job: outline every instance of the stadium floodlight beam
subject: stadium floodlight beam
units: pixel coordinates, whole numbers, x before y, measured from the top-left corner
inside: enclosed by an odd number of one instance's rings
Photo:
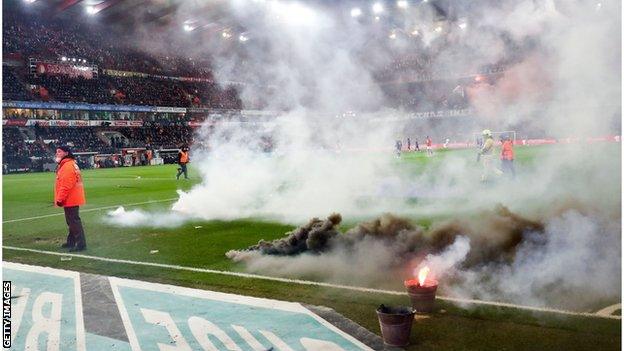
[[[239,37],[239,41],[241,42],[245,42],[249,40],[249,38],[244,34],[240,34]]]
[[[397,7],[402,9],[406,9],[408,6],[408,1],[406,0],[398,0],[397,3]]]
[[[362,11],[361,9],[356,7],[357,8],[352,8],[350,12],[351,17],[356,18],[362,15]]]
[[[318,14],[312,7],[306,6],[304,3],[280,1],[274,0],[268,3],[269,10],[278,20],[284,24],[294,26],[314,26],[318,24],[320,19]]]
[[[61,56],[61,61],[64,61],[62,62],[67,61],[67,57],[63,56],[62,58]]]
[[[86,9],[87,14],[91,15],[95,15],[98,11],[96,7],[94,6],[87,6]]]
[[[378,14],[382,13],[384,11],[384,7],[383,6],[380,2],[375,2],[372,7],[373,13]]]
[[[184,24],[183,29],[185,30],[183,31],[189,32],[193,30],[195,28],[193,27],[192,26],[188,24]]]
[[[467,27],[467,23],[465,22],[463,22],[459,24],[458,27],[463,30],[465,30]]]
[[[28,4],[33,3],[37,0],[24,0],[24,2]]]

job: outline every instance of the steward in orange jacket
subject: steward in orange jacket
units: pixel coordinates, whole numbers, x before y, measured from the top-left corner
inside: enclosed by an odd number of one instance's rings
[[[189,179],[188,176],[187,165],[190,161],[189,154],[189,150],[188,146],[184,145],[180,150],[178,153],[178,166],[179,164],[178,172],[175,178],[179,180],[180,175],[184,174],[184,178],[187,180]]]
[[[56,175],[54,202],[56,206],[63,207],[65,213],[65,217],[69,230],[66,242],[61,246],[64,248],[69,248],[69,251],[81,251],[86,249],[86,242],[84,232],[79,214],[79,206],[86,203],[81,173],[79,168],[68,146],[59,146],[56,151],[56,160],[58,164]]]
[[[514,158],[513,143],[509,136],[506,136],[503,141],[502,145],[501,156],[500,155],[501,161],[501,167],[504,173],[508,174],[511,178],[515,178],[515,170],[513,162]]]
[[[72,156],[66,156],[58,163],[55,187],[55,204],[59,207],[70,207],[83,205],[86,203],[81,174],[78,166]]]
[[[503,141],[502,145],[501,156],[501,160],[513,160],[514,158],[513,144],[511,140],[507,138]]]

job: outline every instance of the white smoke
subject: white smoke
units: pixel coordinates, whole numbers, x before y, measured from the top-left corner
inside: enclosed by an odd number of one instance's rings
[[[362,145],[383,150],[384,146],[379,142],[389,139],[382,129],[372,136],[365,128],[348,122],[342,123],[322,120],[319,124],[334,123],[329,131],[324,125],[313,126],[302,116],[295,113],[279,117],[269,132],[276,137],[273,152],[269,153],[263,152],[258,144],[258,126],[226,125],[210,136],[211,152],[199,157],[201,161],[196,165],[203,179],[201,184],[182,194],[173,209],[205,219],[227,219],[251,217],[264,217],[297,223],[305,220],[310,216],[323,216],[329,207],[347,215],[373,215],[396,205],[396,201],[382,198],[374,198],[380,192],[380,184],[390,175],[387,171],[395,161],[385,152],[360,152],[352,150],[362,146],[349,144],[342,136],[352,132]]]
[[[446,248],[443,252],[437,255],[429,254],[413,272],[414,277],[418,277],[418,271],[425,266],[429,268],[434,276],[438,279],[442,278],[464,261],[470,250],[470,242],[469,238],[459,235],[451,245]]]
[[[595,304],[601,300],[608,301],[619,297],[621,284],[621,267],[618,259],[621,249],[621,245],[618,233],[622,231],[620,225],[602,218],[589,217],[574,211],[569,211],[548,221],[545,233],[534,233],[517,249],[514,260],[508,264],[500,264],[494,263],[473,269],[456,271],[454,275],[457,281],[445,286],[449,294],[460,297],[510,301],[523,304],[541,306],[560,306],[574,310],[600,307]]]
[[[620,69],[619,28],[618,1],[603,1],[598,9],[594,1],[503,1],[496,5],[449,6],[449,21],[439,21],[436,8],[427,4],[410,7],[403,18],[395,18],[400,33],[419,33],[411,38],[402,35],[391,41],[386,20],[352,19],[344,8],[310,4],[237,0],[224,4],[228,22],[242,24],[249,41],[236,42],[236,26],[222,25],[234,36],[228,40],[198,41],[203,34],[169,33],[176,45],[186,45],[189,56],[212,54],[214,74],[218,82],[246,82],[237,86],[244,103],[254,107],[259,100],[266,110],[278,111],[278,117],[268,122],[251,118],[205,125],[197,135],[198,144],[208,145],[210,152],[193,149],[192,166],[200,170],[203,183],[182,194],[173,209],[204,219],[265,218],[295,223],[333,211],[362,219],[387,211],[406,214],[415,210],[405,203],[419,198],[418,213],[423,216],[488,208],[494,201],[524,212],[536,206],[530,192],[512,191],[505,185],[483,190],[476,186],[481,166],[471,161],[474,156],[449,157],[441,164],[426,165],[427,169],[399,171],[390,155],[395,140],[417,132],[422,146],[425,133],[468,135],[485,127],[496,130],[520,128],[554,136],[592,136],[614,130],[614,117],[620,113]],[[476,111],[476,123],[435,121],[423,122],[414,130],[404,111],[393,109],[373,76],[402,54],[409,56],[422,51],[431,53],[421,61],[432,73],[460,76],[478,71],[481,66],[503,62],[508,67],[499,82],[466,88]],[[529,185],[548,201],[574,190],[555,185],[566,167],[579,162],[575,153],[559,149],[539,155],[542,164],[520,169],[519,188]],[[180,24],[195,16],[194,3],[187,3],[178,10]],[[147,50],[166,50],[151,40],[141,40]],[[273,142],[273,152],[263,152],[263,137]],[[598,170],[612,160],[599,159]],[[454,15],[466,17],[455,22]],[[468,27],[458,28],[459,21]]]
[[[158,213],[147,212],[142,210],[126,210],[123,206],[119,206],[118,208],[112,211],[108,211],[104,221],[109,224],[122,227],[134,227],[138,226],[149,227],[157,227],[170,228],[179,226],[189,218],[186,215],[169,211],[168,212]]]
[[[509,262],[500,261],[469,268],[461,267],[471,249],[479,250],[479,247],[471,248],[468,238],[460,236],[440,254],[426,256],[413,272],[414,277],[418,276],[418,271],[425,266],[429,267],[434,277],[439,280],[444,293],[454,297],[500,301],[510,301],[521,304],[536,306],[556,306],[562,308],[591,311],[596,308],[601,301],[613,301],[620,296],[621,278],[621,267],[618,259],[621,249],[620,237],[621,225],[599,215],[590,216],[571,210],[549,220],[543,232],[528,233],[525,239],[515,250],[513,259]]]
[[[183,194],[173,208],[206,219],[228,219],[246,217],[261,217],[296,223],[334,211],[360,218],[370,217],[386,211],[408,213],[407,198],[432,199],[437,201],[421,201],[418,211],[423,215],[438,214],[463,207],[464,211],[490,207],[495,201],[512,208],[526,210],[536,206],[531,192],[510,190],[505,184],[484,190],[474,186],[479,177],[480,165],[472,162],[473,157],[449,157],[441,164],[427,165],[427,171],[399,172],[391,154],[395,139],[404,139],[405,122],[381,123],[371,121],[405,117],[407,113],[389,108],[380,87],[372,78],[373,73],[392,60],[372,37],[386,30],[380,25],[359,23],[346,19],[327,9],[305,4],[257,4],[245,1],[232,2],[231,14],[257,36],[244,45],[219,52],[215,58],[215,73],[221,81],[245,80],[253,83],[239,87],[244,99],[266,100],[268,110],[288,110],[268,123],[219,123],[205,127],[197,134],[199,139],[210,145],[210,152],[194,156],[194,164],[202,174],[202,184]],[[605,10],[619,5],[606,1],[598,12],[593,1],[579,1],[577,7],[547,0],[504,3],[497,7],[473,7],[468,32],[450,25],[444,29],[451,40],[434,39],[429,47],[437,56],[430,62],[435,71],[473,71],[483,64],[509,60],[508,69],[498,83],[487,89],[473,88],[478,119],[491,129],[522,127],[552,136],[592,136],[613,130],[613,116],[619,109],[619,64],[614,58],[621,57],[610,39],[618,31],[620,19]],[[574,189],[554,185],[567,167],[578,162],[576,152],[554,149],[541,154],[542,164],[522,169],[517,190],[528,184],[549,201]],[[420,32],[441,37],[429,8],[423,5],[414,15],[433,24]],[[274,143],[273,153],[263,153],[259,140],[268,135]],[[452,130],[451,134],[464,127],[462,123],[443,127]],[[348,110],[355,110],[355,117],[336,117]],[[432,124],[431,130],[441,131]]]

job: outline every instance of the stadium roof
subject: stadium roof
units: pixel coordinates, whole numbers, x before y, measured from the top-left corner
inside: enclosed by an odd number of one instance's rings
[[[181,20],[174,15],[183,5],[187,9],[192,9],[194,15],[208,21],[227,17],[230,1],[226,0],[201,1],[197,0],[51,0],[47,1],[37,0],[14,0],[4,2],[4,5],[22,3],[31,8],[44,10],[54,16],[76,20],[87,18],[91,15],[97,15],[99,22],[114,24],[123,24],[131,26],[138,24],[155,23],[166,25],[173,24],[182,26],[182,23],[171,23]],[[468,13],[475,2],[469,2],[446,0],[409,0],[405,2],[411,6],[430,6],[434,11],[438,19],[455,18],[461,13]],[[301,1],[308,5],[330,8],[347,13],[354,7],[368,8],[374,5],[375,1],[354,1],[312,0],[314,1]],[[389,1],[379,1],[390,16],[385,16],[391,20],[393,13],[401,10],[396,7],[396,1]],[[481,7],[485,2],[490,4],[491,0],[476,1]]]

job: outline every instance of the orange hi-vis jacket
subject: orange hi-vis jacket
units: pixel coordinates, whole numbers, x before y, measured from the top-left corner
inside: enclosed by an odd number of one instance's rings
[[[189,159],[188,152],[180,151],[180,158],[179,163],[185,164],[189,162]]]
[[[513,144],[511,140],[505,140],[502,145],[501,155],[501,159],[504,160],[514,160]]]
[[[70,158],[65,158],[58,164],[55,186],[55,197],[54,201],[55,205],[60,202],[63,207],[70,207],[82,205],[86,203],[82,179],[80,170],[74,159]]]

